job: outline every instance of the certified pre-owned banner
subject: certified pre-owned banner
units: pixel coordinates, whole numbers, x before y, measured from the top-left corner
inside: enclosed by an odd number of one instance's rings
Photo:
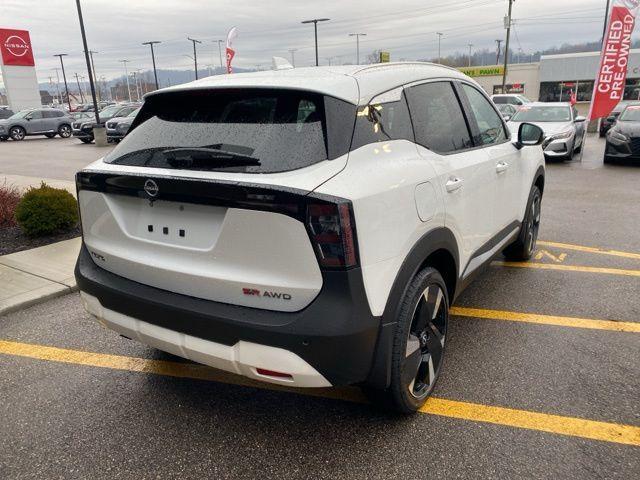
[[[228,32],[226,43],[226,59],[227,73],[232,73],[232,68],[231,64],[233,59],[235,55],[235,51],[233,48],[233,43],[237,35],[237,30],[235,26]]]
[[[613,0],[602,48],[600,65],[594,87],[589,115],[589,119],[595,119],[608,116],[613,109],[623,97],[627,71],[629,53],[631,46],[631,37],[634,27],[636,14],[640,4],[640,0]]]

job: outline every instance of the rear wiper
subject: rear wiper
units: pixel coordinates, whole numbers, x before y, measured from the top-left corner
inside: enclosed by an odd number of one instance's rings
[[[259,159],[246,155],[231,151],[205,147],[181,147],[164,150],[162,154],[166,156],[170,165],[178,168],[183,167],[202,167],[205,162],[209,167],[222,168],[238,166],[260,166],[261,163]],[[211,160],[215,160],[215,162],[208,162]]]

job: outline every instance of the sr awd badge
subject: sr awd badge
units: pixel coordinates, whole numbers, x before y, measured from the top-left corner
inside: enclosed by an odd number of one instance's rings
[[[291,300],[291,295],[286,293],[278,292],[265,291],[261,291],[257,289],[249,288],[243,288],[242,290],[244,295],[261,297],[274,298],[284,300]]]

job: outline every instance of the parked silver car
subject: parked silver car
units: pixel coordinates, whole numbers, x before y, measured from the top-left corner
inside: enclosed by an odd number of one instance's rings
[[[23,140],[26,136],[37,135],[43,135],[48,138],[52,138],[59,134],[63,138],[67,138],[71,136],[72,132],[71,126],[72,120],[64,111],[57,109],[45,108],[23,110],[6,119],[0,121],[0,140],[6,140],[9,138],[16,141]]]
[[[106,122],[107,142],[119,142],[127,133],[136,116],[142,107],[140,107],[125,116],[112,118],[112,119]]]
[[[579,115],[577,109],[569,103],[561,102],[543,103],[541,101],[521,106],[508,123],[512,135],[517,135],[519,127],[522,122],[532,123],[538,126],[544,131],[545,139],[542,145],[546,159],[554,158],[566,160],[571,160],[574,154],[580,151],[582,147],[586,130],[586,118]]]

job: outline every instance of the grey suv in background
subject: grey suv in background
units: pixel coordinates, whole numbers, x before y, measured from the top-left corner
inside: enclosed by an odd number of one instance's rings
[[[34,109],[23,110],[6,119],[0,121],[0,140],[6,140],[10,138],[16,141],[23,140],[26,136],[37,135],[43,135],[48,138],[52,138],[59,134],[63,138],[67,138],[71,136],[72,132],[71,126],[72,120],[64,111],[58,109],[46,108]]]
[[[99,117],[102,124],[114,118],[119,117],[125,117],[135,110],[139,108],[141,104],[129,104],[111,105],[99,111]],[[74,121],[72,125],[73,131],[73,135],[78,138],[84,143],[91,143],[94,139],[93,129],[95,125],[95,118],[92,120],[80,120]]]
[[[126,116],[120,117],[115,117],[107,122],[106,121],[107,142],[119,142],[126,135],[141,107],[139,107]]]

